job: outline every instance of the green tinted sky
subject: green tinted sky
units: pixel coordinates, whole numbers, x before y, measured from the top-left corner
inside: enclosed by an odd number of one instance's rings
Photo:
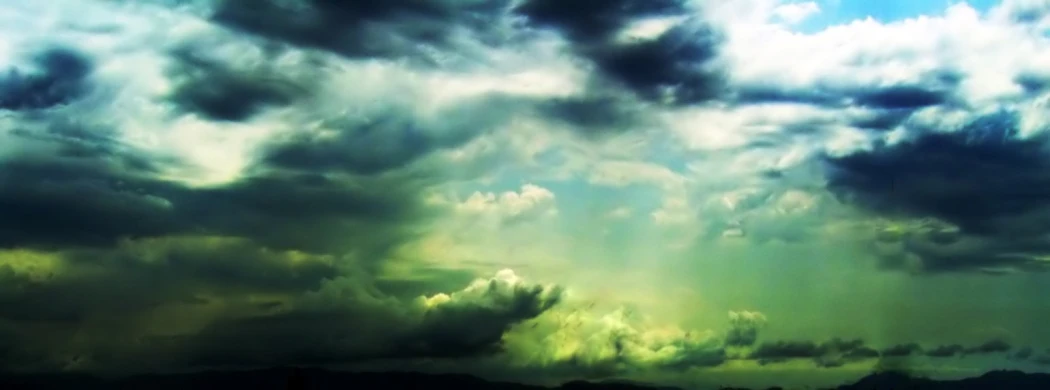
[[[0,5],[0,117],[0,359],[14,371],[131,372],[297,364],[467,372],[502,379],[553,382],[581,378],[623,378],[692,386],[838,383],[882,367],[908,368],[936,375],[969,375],[997,368],[1045,370],[1049,361],[1050,225],[1050,157],[1045,109],[1050,97],[1050,3],[1015,0],[1000,4],[861,2],[561,0],[322,2],[147,1],[130,5],[111,1],[64,0]]]

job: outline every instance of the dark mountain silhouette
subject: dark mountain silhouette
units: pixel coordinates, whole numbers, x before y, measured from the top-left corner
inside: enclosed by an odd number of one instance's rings
[[[432,374],[397,372],[373,373],[358,373],[309,368],[276,368],[250,371],[212,371],[180,374],[144,375],[113,379],[108,379],[82,374],[31,375],[27,374],[0,375],[0,389],[9,390],[99,390],[103,389],[126,390],[172,390],[176,389],[215,390],[243,389],[264,390],[296,390],[447,389],[508,390],[553,390],[548,387],[491,381],[464,374]],[[843,385],[831,390],[902,390],[923,389],[946,390],[1021,390],[1050,389],[1050,374],[1031,374],[1018,371],[993,371],[977,377],[958,380],[936,380],[915,377],[895,372],[882,372],[869,375],[852,384]],[[553,389],[555,390],[676,390],[676,387],[659,387],[620,381],[597,382],[571,381]],[[727,387],[723,390],[749,390],[744,388]],[[767,390],[781,390],[778,386]]]
[[[1011,390],[1050,389],[1050,374],[1036,373],[1026,373],[1019,371],[992,371],[978,377],[955,380],[936,380],[914,377],[898,372],[884,372],[872,374],[863,378],[854,384],[841,386],[837,390],[901,390],[924,389],[947,390],[980,390],[1007,389]]]

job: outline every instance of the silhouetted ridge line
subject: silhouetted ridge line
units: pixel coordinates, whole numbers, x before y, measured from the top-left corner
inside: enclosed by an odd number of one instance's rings
[[[923,389],[946,390],[1035,390],[1050,389],[1050,374],[1036,373],[1026,373],[1019,371],[991,371],[977,377],[954,380],[937,380],[912,376],[901,372],[888,371],[871,374],[853,384],[840,386],[837,390],[902,390]]]
[[[250,371],[212,371],[178,374],[154,374],[108,379],[82,374],[16,374],[0,375],[0,390],[98,390],[103,389],[130,390],[148,389],[153,390],[184,389],[207,390],[215,389],[298,390],[352,389],[356,390],[403,389],[407,390],[424,389],[532,390],[552,390],[551,387],[491,381],[465,374],[430,374],[410,372],[382,372],[364,373],[344,372],[313,368],[276,368]],[[1050,390],[1050,374],[1033,374],[1016,371],[993,371],[974,378],[944,381],[915,377],[901,372],[887,371],[871,374],[851,384],[839,386],[835,390],[904,390],[923,389],[946,390]],[[571,381],[558,386],[554,390],[682,390],[677,387],[665,387],[621,381],[589,382],[584,381]],[[725,387],[721,390],[751,390],[739,387]],[[765,390],[783,390],[779,387],[771,387]]]

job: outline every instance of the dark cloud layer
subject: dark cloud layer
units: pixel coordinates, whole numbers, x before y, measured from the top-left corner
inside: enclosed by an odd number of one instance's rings
[[[898,86],[864,93],[857,96],[856,103],[863,106],[885,109],[912,109],[938,105],[944,103],[947,99],[946,92],[928,89],[918,86]]]
[[[209,297],[236,295],[242,293],[292,293],[317,288],[322,281],[337,276],[336,266],[322,256],[299,259],[295,253],[270,251],[244,239],[206,238],[185,237],[128,241],[113,249],[78,250],[57,255],[63,265],[45,278],[16,273],[9,268],[4,276],[5,282],[0,292],[0,318],[18,321],[41,321],[60,322],[74,325],[90,317],[131,315],[172,303],[207,304]]]
[[[296,45],[317,48],[356,58],[382,57],[401,58],[423,56],[425,46],[447,49],[456,45],[456,34],[476,34],[487,40],[499,39],[498,23],[492,23],[505,13],[510,2],[504,0],[480,1],[366,0],[362,1],[318,0],[284,1],[269,0],[253,2],[220,0],[212,17],[216,22],[244,31]]]
[[[121,238],[154,237],[169,234],[195,232],[250,237],[270,245],[318,251],[330,251],[346,245],[346,232],[358,230],[374,239],[357,243],[377,246],[389,242],[380,234],[402,231],[399,223],[421,215],[421,200],[411,192],[419,188],[415,183],[384,180],[330,178],[321,174],[270,174],[247,178],[221,188],[193,189],[150,177],[139,167],[125,167],[118,156],[75,156],[41,162],[32,157],[6,162],[0,170],[0,182],[6,183],[0,193],[0,231],[6,232],[0,245],[51,247],[66,245],[109,245]],[[342,234],[331,229],[343,228]]]
[[[905,344],[901,344],[889,347],[881,351],[881,355],[885,357],[902,357],[911,356],[919,353],[923,350],[920,345],[916,343],[909,343]]]
[[[966,349],[963,353],[966,355],[978,355],[1000,353],[1004,353],[1009,351],[1013,348],[1008,342],[996,339],[998,340],[992,340],[982,344]]]
[[[967,347],[957,344],[942,345],[931,348],[925,351],[925,355],[929,357],[942,358],[961,356],[997,354],[1007,353],[1013,348],[1010,344],[1002,340],[996,339],[971,347]],[[1018,351],[1019,354],[1024,351]]]
[[[174,65],[170,71],[178,84],[171,97],[171,101],[184,111],[193,112],[212,120],[221,121],[240,121],[248,119],[267,108],[285,106],[306,95],[310,86],[283,77],[276,70],[267,69],[263,66],[255,69],[242,69],[234,68],[219,60],[211,59],[194,52],[187,47],[173,53]]]
[[[730,327],[725,336],[725,345],[732,347],[745,347],[754,345],[758,339],[760,327],[764,325],[765,321],[765,317],[759,313],[749,312],[730,312]]]
[[[307,133],[273,144],[264,159],[267,163],[283,168],[309,171],[313,170],[340,171],[356,174],[373,175],[401,168],[437,150],[454,148],[491,131],[511,118],[520,101],[503,96],[484,96],[424,117],[415,114],[407,107],[389,107],[376,114],[365,117],[337,117],[326,121],[320,127],[337,131],[339,135],[319,137]]]
[[[582,0],[565,2],[550,0],[529,0],[520,5],[515,11],[526,16],[536,25],[556,28],[563,31],[570,40],[585,42],[606,40],[627,26],[630,22],[647,17],[656,17],[679,16],[687,11],[681,0],[661,0],[649,1],[619,0],[608,2]]]
[[[75,50],[62,47],[51,47],[37,51],[31,60],[33,67],[26,69],[16,67],[6,71],[4,75],[0,75],[0,110],[32,110],[49,108],[75,100],[88,92],[88,81],[94,66],[90,59]]]
[[[591,61],[600,75],[629,89],[642,99],[659,103],[690,104],[705,102],[719,97],[722,92],[722,76],[719,70],[712,67],[712,62],[718,54],[718,48],[722,42],[720,34],[711,27],[690,14],[697,12],[679,0],[638,1],[634,0],[618,0],[609,2],[579,1],[528,0],[518,6],[515,11],[526,17],[532,26],[560,31],[569,41],[577,54]],[[653,17],[687,17],[687,20],[678,24],[654,38],[623,42],[616,36],[632,23]]]
[[[165,370],[196,367],[247,367],[308,364],[348,364],[380,359],[463,358],[500,353],[503,334],[515,325],[540,315],[561,301],[560,289],[495,278],[454,293],[407,301],[390,297],[375,288],[363,273],[358,277],[333,276],[332,264],[318,259],[294,262],[296,255],[264,252],[246,246],[237,258],[213,258],[230,254],[212,250],[199,243],[187,253],[185,247],[165,251],[145,242],[134,251],[157,251],[149,258],[108,259],[105,264],[83,259],[70,260],[79,271],[67,272],[43,281],[31,280],[1,266],[0,320],[13,321],[13,330],[24,330],[23,337],[10,341],[5,368],[47,372],[77,360],[83,369],[110,371]],[[224,314],[199,331],[168,335],[137,326],[147,319],[149,312],[178,306],[205,311],[223,307]],[[275,294],[273,301],[251,302],[250,294]],[[86,344],[69,329],[91,335]],[[195,310],[186,310],[182,316],[189,318]],[[38,356],[31,361],[22,356]]]
[[[916,256],[921,262],[920,270],[929,272],[978,270],[997,267],[1021,269],[1043,269],[1043,263],[1037,257],[1050,251],[1050,247],[1042,236],[1050,231],[1046,218],[1050,191],[1050,160],[1045,137],[1018,139],[1019,120],[1016,113],[1001,112],[978,118],[955,132],[921,131],[911,139],[891,146],[885,145],[843,157],[830,159],[830,188],[840,194],[843,199],[878,214],[908,218],[934,218],[951,226],[908,232],[891,240],[899,240],[904,252],[885,261],[888,267],[905,267],[903,256]]]
[[[931,357],[940,358],[953,357],[963,353],[965,349],[962,345],[956,344],[952,344],[950,345],[943,345],[934,347],[929,349],[925,352],[926,356]]]
[[[727,100],[737,105],[774,104],[802,104],[834,110],[853,108],[866,110],[863,114],[853,115],[849,120],[849,125],[859,129],[879,132],[892,130],[904,125],[913,114],[922,109],[934,107],[961,107],[958,87],[966,76],[952,69],[942,69],[924,74],[917,82],[882,85],[871,85],[825,81],[819,81],[809,85],[799,87],[757,82],[733,86]],[[819,128],[820,123],[807,123],[785,129],[793,133],[812,133],[815,128]],[[865,58],[858,58],[857,62],[864,62]]]
[[[382,295],[379,291],[369,287],[367,281],[342,278],[329,282],[315,294],[308,295],[291,309],[277,314],[235,319],[218,323],[180,343],[192,346],[188,356],[194,365],[261,365],[349,363],[377,359],[418,358],[459,358],[501,352],[501,337],[515,324],[534,318],[560,302],[562,292],[558,288],[520,283],[497,275],[494,279],[479,281],[456,293],[431,297],[428,301],[402,302]]]
[[[795,359],[811,359],[818,365],[824,367],[836,367],[851,362],[877,358],[880,353],[864,344],[863,340],[845,340],[837,338],[818,343],[809,341],[785,341],[765,342],[760,344],[748,355],[748,359],[753,359],[764,365]]]
[[[0,247],[51,247],[69,245],[88,245],[112,243],[118,237],[135,237],[165,234],[178,230],[178,217],[164,198],[149,194],[148,188],[165,187],[164,183],[142,178],[151,171],[150,164],[134,156],[114,155],[109,142],[99,142],[94,145],[86,145],[74,136],[68,136],[50,128],[49,134],[40,134],[42,149],[60,153],[51,158],[28,155],[4,161],[0,173]],[[77,129],[89,133],[93,132],[88,129]]]
[[[922,108],[954,103],[955,92],[964,77],[956,72],[948,70],[927,73],[920,82],[876,86],[858,85],[835,85],[825,82],[820,82],[805,88],[788,87],[769,84],[742,85],[734,86],[733,100],[739,104],[780,103],[792,103],[807,104],[829,108],[861,107],[874,110],[905,110],[909,113]]]
[[[391,251],[424,232],[429,222],[443,211],[424,203],[425,188],[441,181],[440,167],[414,164],[435,150],[461,145],[491,129],[511,109],[499,99],[488,99],[475,107],[463,106],[424,120],[407,106],[390,112],[380,128],[346,118],[331,119],[346,136],[337,144],[297,140],[275,144],[268,155],[251,164],[240,178],[218,185],[195,186],[168,178],[167,172],[192,167],[176,157],[151,153],[122,142],[120,123],[109,116],[104,94],[92,95],[88,91],[109,90],[92,78],[92,57],[67,49],[47,49],[26,60],[37,68],[12,71],[2,79],[0,95],[8,119],[18,127],[3,134],[5,143],[0,165],[0,319],[18,338],[0,334],[0,364],[6,368],[49,371],[69,367],[89,369],[166,369],[209,364],[298,364],[376,358],[462,357],[498,351],[502,334],[513,325],[541,314],[559,301],[560,293],[520,283],[454,293],[449,301],[429,306],[392,297],[375,287],[375,273],[388,261]],[[191,114],[212,122],[246,121],[271,109],[303,104],[314,81],[263,63],[245,67],[185,45],[169,53],[172,65],[166,73],[175,88],[168,98],[177,115]],[[156,323],[155,313],[182,312],[174,324]],[[492,114],[488,123],[472,113],[475,109]]]
[[[877,350],[858,339],[848,340],[834,338],[823,342],[805,341],[776,341],[764,342],[757,344],[746,357],[763,365],[783,362],[798,359],[807,359],[822,367],[837,367],[847,363],[876,359],[880,359],[878,366],[887,368],[892,367],[900,368],[904,359],[921,355],[931,358],[947,358],[960,356],[1002,354],[1009,352],[1013,346],[1002,340],[992,340],[969,347],[957,344],[935,346],[925,349],[917,343],[900,344]]]
[[[1021,360],[1026,360],[1032,357],[1034,353],[1034,349],[1031,347],[1024,347],[1017,350],[1011,357],[1012,359]]]
[[[546,117],[570,125],[586,138],[599,138],[606,135],[623,133],[645,125],[647,121],[645,113],[645,107],[633,100],[612,94],[604,95],[588,96],[550,99],[537,103],[537,110]]]
[[[524,16],[530,26],[561,32],[572,45],[574,52],[592,62],[603,78],[621,84],[646,100],[679,104],[691,104],[713,99],[721,93],[721,74],[710,66],[721,42],[720,35],[693,15],[696,11],[689,9],[681,0],[648,2],[629,0],[611,2],[529,0],[516,5],[506,0],[462,1],[429,1],[408,0],[386,1],[351,1],[307,0],[284,2],[270,0],[248,3],[227,0],[218,2],[213,15],[215,21],[233,28],[299,46],[320,48],[355,58],[383,57],[421,59],[430,64],[470,52],[464,43],[472,42],[484,45],[510,44],[525,32],[515,28],[514,16]],[[618,41],[615,36],[631,23],[648,17],[689,16],[689,21],[678,25],[654,39],[625,42]],[[427,48],[433,48],[447,53],[439,61]]]

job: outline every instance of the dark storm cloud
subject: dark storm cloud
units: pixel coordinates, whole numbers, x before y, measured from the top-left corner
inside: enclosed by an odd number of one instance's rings
[[[859,347],[849,350],[847,353],[843,354],[843,357],[848,360],[860,360],[871,359],[879,357],[880,353],[876,350],[872,348],[868,347]]]
[[[906,344],[901,344],[889,347],[881,351],[881,355],[884,357],[905,357],[919,354],[922,350],[921,346],[916,343],[908,343]]]
[[[289,79],[273,69],[268,69],[265,63],[251,69],[238,68],[219,60],[209,58],[187,47],[175,51],[172,55],[175,64],[169,71],[175,81],[176,87],[169,99],[183,111],[196,113],[208,119],[219,121],[241,121],[249,118],[267,108],[288,105],[307,94],[308,84]]]
[[[454,299],[427,310],[417,334],[407,340],[409,354],[423,354],[429,356],[456,356],[469,355],[484,351],[494,352],[494,348],[511,325],[539,316],[561,301],[561,289],[550,290],[540,285],[529,286],[515,285],[510,290],[501,292],[496,280],[488,282],[483,294],[475,298]]]
[[[93,67],[85,55],[64,49],[48,49],[29,58],[46,65],[19,82],[19,108],[41,108],[77,102],[57,110],[24,112],[9,117],[13,126],[4,138],[5,147],[13,151],[0,158],[0,247],[63,247],[69,245],[97,245],[111,243],[115,238],[165,234],[177,230],[176,216],[165,199],[151,194],[148,190],[166,186],[163,182],[149,178],[159,173],[157,165],[165,161],[129,149],[116,140],[117,131],[105,115],[94,112],[97,99],[87,99],[84,92],[96,89],[87,76]]]
[[[775,85],[741,85],[734,88],[733,100],[740,104],[785,103],[798,103],[832,107],[844,107],[847,103],[845,94],[832,88],[818,85],[810,88],[800,89],[787,88]]]
[[[4,146],[9,152],[0,157],[0,247],[63,248],[70,246],[109,246],[123,238],[139,238],[188,233],[248,237],[264,246],[322,252],[356,251],[364,257],[381,256],[382,251],[407,237],[415,220],[427,217],[420,190],[437,179],[438,175],[413,173],[404,159],[422,156],[444,143],[417,145],[393,135],[390,142],[380,134],[371,134],[370,145],[348,144],[372,153],[372,159],[353,160],[341,166],[301,163],[293,173],[264,162],[255,164],[243,178],[222,186],[194,187],[160,178],[167,170],[192,168],[172,157],[149,154],[121,141],[121,130],[105,108],[107,96],[72,95],[73,90],[102,90],[83,78],[88,62],[66,50],[30,59],[50,58],[44,74],[21,84],[39,86],[38,90],[22,88],[17,91],[31,91],[33,95],[52,96],[62,90],[65,102],[79,96],[78,103],[55,110],[25,112],[9,116],[14,127],[4,135]],[[273,70],[261,65],[244,74],[230,64],[203,56],[188,48],[174,57],[179,66],[192,68],[193,81],[178,80],[175,95],[206,96],[211,92],[192,92],[188,90],[213,88],[221,93],[183,108],[200,113],[207,119],[239,119],[277,103],[266,96],[299,98],[310,82],[294,76],[267,84]],[[375,173],[376,161],[387,157],[393,162],[381,164],[385,171],[405,167],[399,172],[381,176],[339,175],[338,170]],[[463,142],[477,135],[470,127],[455,139]],[[410,110],[391,114],[392,120],[409,121],[396,115],[411,116]],[[433,118],[428,124],[437,128],[446,118]],[[376,151],[375,146],[385,143],[393,150]],[[461,117],[456,125],[469,127]],[[415,148],[398,155],[399,148]],[[233,83],[248,89],[228,88]],[[250,90],[246,95],[226,95]],[[348,133],[359,129],[350,124]],[[214,102],[223,106],[203,107]]]
[[[192,232],[250,237],[272,246],[326,252],[357,246],[379,248],[400,240],[410,227],[400,224],[425,215],[418,192],[423,181],[371,178],[331,178],[322,174],[268,173],[248,177],[223,187],[195,189],[153,178],[149,169],[122,162],[119,155],[103,154],[45,158],[29,155],[5,162],[0,171],[0,228],[1,246],[61,247],[67,245],[106,246],[121,238],[151,237]],[[360,231],[362,240],[347,240],[347,232]]]
[[[474,272],[468,269],[450,269],[439,266],[441,265],[431,266],[420,265],[413,269],[412,278],[388,277],[380,276],[374,282],[377,288],[390,296],[401,299],[408,299],[421,296],[428,296],[448,291],[453,291],[466,285],[476,278]]]
[[[968,347],[960,344],[952,344],[929,347],[924,349],[918,343],[908,343],[896,345],[882,350],[879,355],[885,359],[898,358],[903,358],[922,355],[932,358],[946,358],[960,356],[999,354],[1007,353],[1013,348],[1010,344],[1002,340],[994,339],[983,343]],[[1030,348],[1028,354],[1031,354]]]
[[[979,355],[1001,353],[1009,352],[1013,347],[1007,342],[1002,340],[991,340],[984,343],[967,349],[963,351],[963,355]]]
[[[1025,347],[1018,349],[1015,353],[1011,355],[1011,359],[1020,360],[1027,360],[1032,357],[1034,353],[1034,349],[1031,347]]]
[[[90,59],[75,50],[62,47],[53,47],[40,50],[31,58],[32,67],[25,69],[15,67],[0,75],[0,110],[33,110],[44,109],[68,103],[79,98],[88,92],[90,88],[88,80],[94,67]]]
[[[778,341],[776,342],[766,342],[759,345],[747,356],[751,359],[757,360],[762,364],[766,364],[785,361],[790,359],[811,358],[815,357],[819,355],[819,345],[811,341]]]
[[[721,72],[710,66],[721,43],[720,35],[695,17],[696,12],[679,0],[650,2],[631,0],[618,0],[612,3],[587,1],[556,2],[543,0],[515,3],[507,0],[441,1],[398,0],[394,1],[266,0],[257,2],[217,1],[212,18],[220,24],[299,46],[320,48],[355,58],[410,58],[434,65],[472,54],[465,40],[489,46],[515,44],[539,28],[561,32],[570,43],[575,54],[590,61],[596,71],[588,91],[581,96],[538,103],[539,113],[570,124],[590,136],[622,131],[645,120],[638,102],[620,95],[623,86],[645,101],[688,105],[718,98],[723,85]],[[237,120],[251,116],[261,105],[286,103],[291,99],[286,89],[243,77],[219,76],[189,77],[173,100],[181,106],[218,119]],[[273,161],[282,164],[296,164],[303,161],[332,163],[336,159],[372,159],[367,150],[347,154],[321,150],[303,138],[274,153]],[[655,39],[620,42],[615,36],[631,23],[656,16],[683,16],[687,19]],[[417,155],[414,148],[455,138],[434,139],[412,129],[402,130],[405,142],[419,146],[400,146],[395,152],[410,158]],[[521,16],[532,29],[521,29],[515,18]],[[371,161],[373,170],[386,169],[383,161]],[[360,138],[361,134],[348,134],[349,138]]]
[[[842,108],[857,106],[892,113],[909,113],[917,109],[947,103],[951,97],[950,90],[944,87],[928,87],[920,85],[902,85],[866,88],[862,87],[850,88],[836,88],[820,85],[804,89],[794,89],[768,85],[751,86],[746,85],[738,87],[734,95],[734,101],[741,104],[780,103],[792,103],[807,104],[831,108]]]
[[[932,90],[917,86],[910,86],[904,85],[866,92],[856,97],[855,104],[862,106],[886,109],[912,109],[938,105],[944,103],[947,99],[946,93],[942,91]]]
[[[251,162],[241,177],[223,184],[195,186],[170,179],[170,172],[196,168],[172,155],[158,155],[127,145],[105,93],[124,89],[91,84],[91,62],[71,51],[52,51],[35,58],[40,66],[4,76],[2,110],[22,110],[5,116],[14,127],[0,136],[0,253],[9,264],[0,264],[0,319],[19,332],[18,344],[8,347],[0,338],[0,367],[53,371],[74,363],[86,369],[171,369],[191,363],[288,363],[335,362],[345,358],[380,358],[457,357],[496,351],[503,333],[512,325],[539,315],[558,302],[560,294],[523,287],[477,291],[428,308],[395,299],[376,289],[373,272],[387,261],[392,250],[420,235],[441,210],[424,204],[425,189],[444,180],[441,165],[419,163],[436,150],[459,146],[496,127],[515,107],[502,97],[488,97],[423,119],[409,106],[392,109],[381,120],[354,122],[349,118],[332,118],[329,122],[345,135],[331,146],[309,138],[273,142],[262,160]],[[243,64],[211,55],[197,47],[182,47],[171,53],[173,93],[165,98],[176,108],[174,115],[194,114],[209,122],[246,121],[275,108],[302,107],[313,95],[316,72],[280,69],[274,64]],[[155,315],[176,311],[183,320],[156,325]],[[346,283],[344,291],[375,290],[365,295],[324,290],[332,283]],[[212,322],[202,333],[196,333],[196,321]],[[265,338],[265,354],[251,348]],[[396,279],[383,285],[396,290]]]
[[[727,360],[727,354],[723,348],[683,348],[681,352],[667,361],[657,365],[655,367],[679,370],[688,370],[693,368],[716,367],[724,364]]]
[[[3,276],[5,282],[0,289],[0,318],[21,321],[56,321],[74,324],[89,317],[130,315],[163,305],[183,303],[209,303],[202,296],[229,296],[244,293],[290,293],[317,288],[323,280],[337,276],[336,266],[322,257],[307,257],[285,252],[276,252],[242,239],[184,237],[128,241],[113,249],[78,250],[56,254],[63,262],[47,278],[39,279],[7,269]]]
[[[562,294],[559,288],[502,280],[498,277],[490,280],[479,282],[430,304],[401,302],[384,296],[361,281],[352,281],[353,285],[338,279],[325,286],[317,296],[309,296],[294,309],[282,313],[231,320],[217,323],[182,343],[189,346],[188,356],[198,365],[250,365],[343,363],[375,359],[458,358],[492,354],[501,351],[501,339],[511,326],[536,317],[558,304]]]
[[[296,45],[318,48],[351,57],[407,57],[421,55],[423,46],[446,48],[454,45],[454,36],[459,33],[471,32],[482,36],[483,40],[500,39],[495,29],[501,16],[507,9],[510,1],[502,0],[459,1],[455,0],[357,0],[351,1],[329,0],[299,0],[289,1],[267,0],[247,2],[234,0],[219,0],[212,18],[217,22],[244,31]]]
[[[960,355],[965,352],[965,348],[961,345],[957,344],[953,344],[949,345],[944,345],[938,346],[928,349],[924,354],[929,357],[940,358],[954,357]]]
[[[849,362],[862,361],[879,357],[879,352],[865,345],[862,340],[847,340],[835,338],[819,343],[811,341],[785,341],[765,342],[760,344],[748,355],[748,359],[756,360],[763,365],[782,362],[795,359],[810,359],[819,366],[826,367],[837,367]]]
[[[1047,90],[1050,86],[1050,75],[1030,73],[1022,73],[1015,77],[1014,82],[1023,88],[1028,93],[1033,94],[1037,94]]]
[[[795,87],[766,83],[735,85],[727,100],[738,105],[765,104],[802,104],[837,110],[855,108],[864,108],[864,113],[851,115],[848,121],[849,125],[861,129],[876,131],[891,130],[904,123],[918,110],[929,107],[951,105],[955,104],[955,91],[964,77],[958,72],[948,69],[927,73],[918,83],[870,86],[866,85],[843,86],[823,81],[802,87]],[[802,129],[811,129],[816,127],[809,125],[798,127]]]
[[[339,253],[354,252],[370,263],[382,260],[386,251],[419,233],[416,224],[435,216],[423,203],[421,191],[427,180],[412,178],[344,178],[305,173],[282,174],[272,173],[242,179],[225,187],[187,193],[181,202],[175,201],[176,207],[182,207],[184,218],[190,219],[205,231],[252,238],[266,245],[284,249],[294,249],[325,253]]]
[[[899,108],[897,109],[888,109],[878,110],[873,113],[853,120],[850,125],[861,129],[876,130],[874,131],[890,130],[903,123],[914,111],[907,108]]]
[[[437,150],[454,148],[494,129],[508,120],[521,102],[517,99],[504,96],[487,96],[457,104],[426,117],[422,117],[410,111],[409,107],[389,107],[366,117],[344,117],[332,118],[321,124],[321,128],[334,130],[339,134],[335,137],[314,135],[307,132],[287,140],[276,142],[270,147],[264,159],[267,163],[283,168],[309,171],[320,170],[328,171],[332,170],[367,175],[373,175],[403,167]]]
[[[732,101],[738,104],[789,103],[806,104],[830,108],[862,107],[874,110],[901,113],[908,113],[921,108],[951,103],[954,91],[963,79],[957,72],[944,70],[926,75],[920,83],[871,86],[858,85],[854,86],[839,86],[821,82],[803,88],[782,86],[774,84],[749,84],[734,86]]]
[[[575,1],[528,0],[518,6],[514,11],[526,17],[530,25],[537,28],[559,31],[569,40],[575,53],[590,60],[601,77],[626,86],[643,100],[680,105],[699,103],[717,98],[722,93],[723,79],[720,71],[712,68],[711,62],[717,55],[722,39],[719,33],[692,15],[695,11],[680,0],[660,0],[654,1],[620,0],[603,2],[583,0]],[[632,23],[652,17],[686,17],[686,21],[675,26],[653,39],[643,39],[624,42],[616,36]]]
[[[136,237],[166,234],[178,230],[179,220],[166,199],[150,194],[146,188],[164,185],[140,176],[149,173],[150,167],[135,156],[114,155],[106,150],[108,143],[100,143],[97,148],[64,136],[45,141],[44,151],[56,153],[49,157],[28,155],[5,161],[0,166],[0,247],[60,247],[66,245],[95,245],[112,243],[117,237]],[[25,145],[27,151],[33,146]]]
[[[692,104],[716,99],[721,93],[721,75],[715,71],[707,68],[708,64],[717,54],[718,39],[716,33],[705,26],[684,25],[673,28],[654,40],[589,49],[588,53],[600,71],[636,92],[641,98],[656,102],[669,102],[675,104]]]
[[[527,0],[517,7],[515,11],[529,18],[530,22],[538,26],[555,28],[565,33],[568,38],[574,41],[585,42],[604,41],[627,26],[630,22],[649,17],[681,16],[689,11],[681,0],[655,0],[651,1],[629,0],[599,1],[578,0],[568,1],[546,0]]]
[[[604,135],[621,133],[645,123],[644,107],[635,101],[611,95],[607,96],[597,96],[591,96],[560,98],[555,98],[538,103],[538,111],[545,116],[575,127],[586,138],[600,137]]]
[[[1002,267],[1026,270],[1038,270],[1044,267],[1038,256],[1050,252],[1050,245],[1041,237],[1050,231],[1047,215],[1050,211],[1050,162],[1046,137],[1017,139],[1019,120],[1016,113],[1001,112],[976,119],[956,132],[915,129],[918,133],[910,139],[891,146],[884,145],[843,157],[829,158],[829,188],[845,201],[879,214],[910,218],[935,218],[959,229],[935,228],[912,231],[894,237],[887,242],[899,242],[901,253],[885,258],[885,265],[894,268],[906,267],[907,256],[917,257],[921,262],[919,270],[928,272],[951,271],[979,271]]]
[[[225,253],[221,250],[209,251],[210,239],[189,242],[200,247],[192,254],[176,253],[184,248],[166,251],[146,243],[127,252],[158,252],[149,259],[108,259],[109,263],[127,261],[126,265],[75,264],[81,271],[64,273],[45,281],[32,280],[0,266],[0,306],[4,319],[14,320],[12,329],[23,335],[10,349],[33,351],[35,357],[31,362],[22,355],[6,354],[10,360],[0,360],[5,367],[48,371],[63,366],[72,357],[81,356],[87,369],[130,371],[203,367],[354,363],[378,359],[462,358],[500,353],[502,336],[514,325],[533,318],[556,306],[562,297],[560,288],[497,278],[480,282],[447,296],[401,300],[387,296],[372,285],[368,276],[356,270],[348,276],[334,276],[330,263],[244,246],[247,253]],[[149,311],[162,305],[222,307],[224,313],[202,330],[171,335],[134,325]],[[262,305],[247,299],[251,294],[286,293],[286,301]],[[91,335],[86,341],[73,335]]]
[[[749,346],[754,344],[757,340],[757,328],[733,328],[727,333],[725,342],[727,346]]]
[[[730,312],[730,327],[725,336],[724,345],[734,347],[744,347],[754,345],[758,338],[759,334],[759,328],[765,324],[766,317],[756,312],[748,312]]]

